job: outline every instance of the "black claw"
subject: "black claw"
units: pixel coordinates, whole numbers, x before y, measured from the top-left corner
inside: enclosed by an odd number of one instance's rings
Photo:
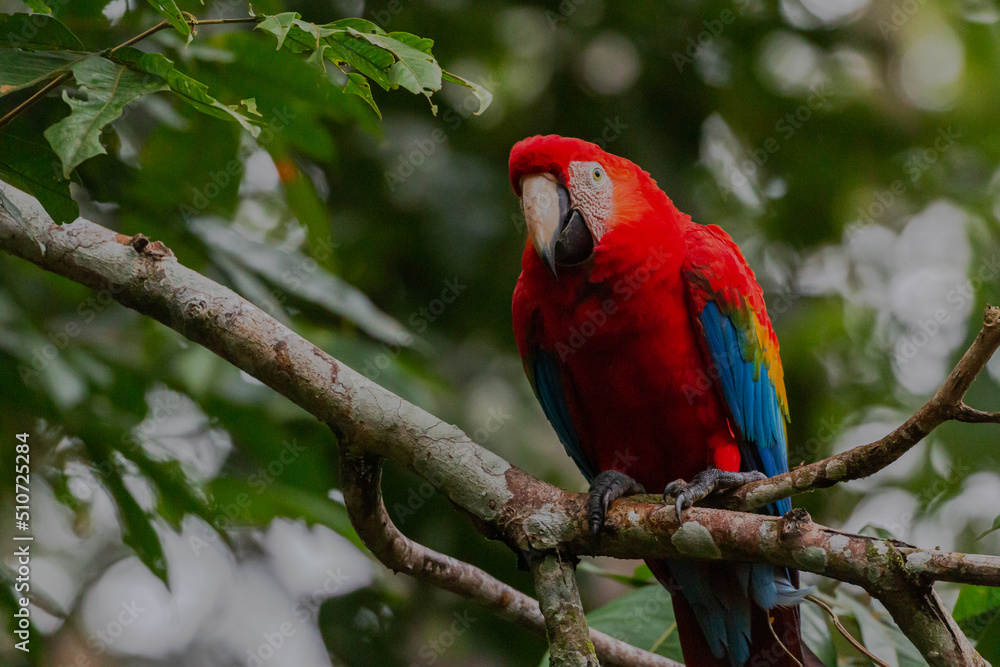
[[[681,514],[684,508],[685,492],[687,484],[684,480],[678,479],[668,484],[665,488],[663,494],[665,503],[670,496],[676,498],[675,509],[679,523],[682,523]],[[691,506],[689,502],[687,506]]]
[[[684,492],[678,493],[677,499],[675,503],[675,510],[679,525],[683,523],[682,516],[682,511],[687,508],[691,506],[691,502],[686,500]]]
[[[596,546],[602,528],[605,522],[607,512],[612,502],[622,496],[645,493],[645,489],[633,479],[623,473],[610,469],[599,474],[594,479],[589,490],[588,511],[588,523],[593,540]]]
[[[758,471],[740,472],[725,471],[715,468],[709,468],[697,474],[690,483],[686,483],[682,480],[677,480],[668,484],[664,491],[664,500],[671,496],[676,498],[675,509],[679,523],[682,523],[682,511],[698,501],[717,491],[738,487],[750,482],[765,479],[766,475]]]

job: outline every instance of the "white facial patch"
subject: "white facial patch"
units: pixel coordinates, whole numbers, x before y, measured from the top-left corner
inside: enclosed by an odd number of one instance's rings
[[[569,163],[569,192],[573,206],[582,213],[596,241],[600,240],[606,230],[605,223],[612,213],[613,195],[613,186],[610,177],[601,164],[595,161],[578,161]]]

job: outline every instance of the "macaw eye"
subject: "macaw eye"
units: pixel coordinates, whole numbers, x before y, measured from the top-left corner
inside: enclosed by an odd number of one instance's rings
[[[591,177],[594,183],[601,183],[604,177],[604,171],[599,167],[595,167],[591,173]]]

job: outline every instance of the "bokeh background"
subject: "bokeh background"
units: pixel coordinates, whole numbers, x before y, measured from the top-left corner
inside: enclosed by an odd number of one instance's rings
[[[506,177],[507,151],[525,135],[555,133],[592,140],[646,168],[679,207],[700,222],[721,224],[739,243],[763,286],[781,346],[792,412],[790,461],[810,461],[880,437],[903,421],[932,393],[977,331],[984,304],[1000,301],[1000,11],[992,0],[784,0],[516,3],[463,0],[310,3],[267,0],[252,5],[256,12],[297,11],[314,23],[360,15],[386,28],[431,37],[440,64],[491,89],[494,103],[479,117],[468,90],[445,85],[436,117],[421,96],[375,90],[381,121],[358,99],[307,86],[303,58],[274,50],[273,39],[242,26],[201,29],[191,45],[165,30],[139,46],[163,52],[225,102],[254,96],[271,127],[258,138],[154,94],[135,103],[104,137],[109,153],[83,163],[73,190],[84,216],[108,227],[164,241],[184,263],[247,297],[344,362],[465,431],[513,463],[566,489],[586,488],[530,394],[512,339],[510,301],[524,243],[523,219]],[[330,431],[271,390],[170,330],[82,287],[0,254],[0,515],[12,506],[12,434],[32,433],[35,614],[48,665],[533,665],[543,657],[545,642],[462,600],[387,570],[358,548],[339,501],[336,445]],[[855,531],[877,531],[923,546],[997,554],[1000,533],[985,534],[1000,511],[1000,455],[997,426],[947,424],[880,475],[795,499],[819,522]],[[391,515],[406,534],[530,592],[530,581],[505,546],[487,541],[428,482],[390,465],[383,485]],[[586,561],[579,576],[587,609],[633,594],[610,622],[647,635],[660,651],[676,651],[665,601],[634,585],[636,562]],[[94,50],[115,45],[159,20],[145,2],[90,0],[56,4],[56,15]],[[861,591],[808,577],[889,664],[921,664]],[[808,630],[829,664],[867,664],[811,610]],[[970,405],[1000,409],[1000,358],[995,358],[969,392]],[[18,122],[42,130],[66,114],[66,104],[54,95]],[[202,18],[247,15],[245,2],[178,3]],[[0,634],[0,661],[19,666],[26,659]],[[169,572],[168,590],[147,563]],[[0,536],[7,551],[12,527],[3,521]],[[950,606],[959,589],[938,587]],[[2,11],[25,11],[20,3],[3,0]]]

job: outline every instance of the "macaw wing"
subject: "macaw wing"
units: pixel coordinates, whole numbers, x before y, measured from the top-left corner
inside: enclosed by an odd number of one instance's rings
[[[726,232],[716,225],[694,227],[688,238],[687,257],[683,269],[695,322],[719,388],[731,415],[731,425],[739,443],[743,471],[758,470],[770,477],[788,471],[786,422],[789,416],[778,343],[765,309],[762,291],[739,249]],[[771,514],[783,514],[791,509],[790,499],[785,499],[767,507]]]
[[[587,462],[583,454],[574,424],[571,417],[557,359],[555,355],[536,346],[523,360],[526,372],[537,399],[567,452],[589,482],[595,477],[596,473]]]

